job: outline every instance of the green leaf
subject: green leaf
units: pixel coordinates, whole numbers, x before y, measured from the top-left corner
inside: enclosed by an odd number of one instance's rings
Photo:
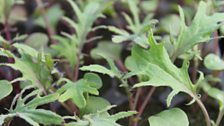
[[[29,81],[34,85],[42,89],[43,88],[42,86],[46,87],[47,88],[49,87],[52,81],[52,79],[51,72],[52,68],[49,68],[49,64],[46,63],[46,54],[42,53],[40,53],[34,49],[26,45],[22,44],[14,44],[13,46],[17,48],[21,57],[14,56],[13,54],[8,51],[3,49],[1,50],[0,51],[3,54],[8,57],[14,58],[15,62],[16,63],[4,63],[0,64],[1,65],[9,66],[10,67],[21,72],[22,73],[22,77],[17,78],[12,82],[19,81]]]
[[[97,89],[100,87],[97,83],[101,83],[103,82],[98,80],[100,79],[98,77],[94,79],[92,78],[96,75],[92,76],[92,74],[90,79],[90,74],[86,74],[84,78],[76,82],[75,83],[67,79],[64,79],[65,82],[66,80],[66,84],[60,88],[57,92],[60,93],[59,101],[62,102],[66,101],[66,100],[70,99],[80,108],[82,108],[86,106],[86,99],[84,95],[85,94],[87,93],[88,94],[98,95],[99,93]]]
[[[81,111],[81,115],[93,113],[95,113],[103,108],[105,108],[111,105],[110,104],[106,99],[99,97],[91,96],[87,99],[86,104],[86,105],[83,109],[79,110]]]
[[[171,34],[177,36],[179,34],[180,28],[180,18],[176,15],[170,15],[168,16],[167,16],[163,18],[162,19],[160,23],[161,28],[166,32],[168,33],[171,32]]]
[[[138,2],[137,0],[127,0],[129,7],[131,11],[131,13],[133,17],[133,19],[125,13],[124,12],[124,17],[128,24],[127,28],[132,32],[130,33],[127,31],[117,28],[113,26],[109,26],[108,29],[113,32],[117,34],[112,37],[112,41],[116,43],[120,43],[126,41],[131,41],[138,44],[139,45],[145,48],[148,48],[149,45],[148,44],[146,34],[151,27],[155,25],[158,21],[156,20],[151,20],[151,18],[149,18],[151,14],[147,15],[143,22],[141,22],[139,15],[140,9],[139,11]]]
[[[172,108],[174,109],[166,110],[160,113],[150,117],[148,120],[149,120],[150,126],[189,126],[189,123],[187,115],[186,116],[185,112],[178,108]]]
[[[67,126],[121,126],[120,124],[116,123],[116,121],[133,115],[137,113],[134,111],[120,112],[116,114],[112,115],[106,112],[113,106],[110,106],[105,109],[92,114],[84,115],[82,119],[83,120],[77,120],[76,122],[72,122],[64,125]],[[84,125],[81,125],[82,124]]]
[[[19,117],[23,119],[31,125],[35,126],[39,126],[39,124],[50,125],[54,125],[52,124],[58,125],[62,124],[63,120],[61,116],[48,110],[40,109],[35,109],[38,107],[42,105],[47,104],[53,102],[57,100],[59,95],[57,93],[53,94],[45,95],[47,96],[40,97],[40,90],[36,89],[35,89],[31,92],[25,96],[23,96],[24,92],[26,92],[26,91],[34,88],[34,86],[27,86],[13,99],[11,106],[9,110],[9,113],[4,115],[0,115],[0,124],[5,123],[3,122],[9,118],[18,117]]]
[[[218,56],[214,54],[209,54],[205,57],[204,62],[204,64],[208,69],[213,70],[224,70],[224,61]]]
[[[48,9],[47,9],[46,13],[45,13],[48,20],[49,26],[50,24],[52,28],[56,28],[56,26],[58,22],[63,15],[64,12],[62,10],[59,5],[54,5],[56,6],[53,6]],[[35,21],[35,23],[41,26],[46,28],[47,27],[45,21],[44,22],[44,18],[41,14]]]
[[[155,11],[157,7],[159,2],[156,0],[151,0],[149,1],[142,1],[142,3],[141,4],[143,9],[147,11],[148,14],[150,11]]]
[[[74,68],[77,62],[77,54],[78,50],[77,41],[75,41],[71,39],[63,37],[57,36],[55,36],[54,39],[58,40],[58,44],[54,44],[50,47],[52,48],[58,53],[57,56],[61,56],[66,58],[69,62],[72,69]]]
[[[192,84],[192,83],[188,74],[188,62],[186,61],[185,60],[181,68],[178,68],[172,63],[166,50],[164,47],[164,43],[157,43],[155,40],[151,31],[149,35],[149,37],[150,49],[144,49],[138,46],[134,46],[132,50],[131,57],[126,61],[126,65],[131,65],[126,67],[132,70],[130,71],[137,75],[144,75],[148,77],[149,79],[148,81],[139,83],[134,85],[134,87],[151,86],[159,87],[162,86],[167,86],[172,88],[173,90],[167,99],[167,105],[169,106],[173,97],[174,96],[180,92],[182,92],[186,93],[192,97],[193,99],[197,99],[196,90],[196,86]],[[134,62],[132,63],[127,63],[129,62]]]
[[[224,109],[224,92],[221,90],[217,88],[213,87],[211,87],[208,83],[208,82],[204,83],[203,83],[202,87],[205,92],[211,97],[218,101],[219,107],[219,109],[220,111]]]
[[[23,112],[25,110],[31,110],[35,109],[39,106],[50,103],[55,101],[59,98],[59,94],[57,93],[51,94],[41,97],[39,93],[39,90],[37,89],[30,93],[31,94],[26,95],[26,97],[22,98],[21,97],[16,101],[18,102],[16,106],[13,110],[11,110],[9,111],[13,113],[16,112]],[[36,96],[31,100],[28,98],[30,98],[34,97],[32,96]],[[30,100],[28,103],[27,100]],[[27,88],[26,86],[25,90]]]
[[[140,24],[139,11],[140,13],[138,6],[137,7],[138,1],[136,0],[128,0],[128,4],[132,14],[134,18],[134,21],[136,25],[140,25]]]
[[[32,100],[30,101],[26,104],[26,108],[34,109],[41,105],[42,105],[52,102],[56,101],[59,97],[59,94],[55,93],[54,94],[50,94],[46,96],[42,97],[38,95]]]
[[[84,75],[84,79],[88,81],[88,82],[92,82],[94,84],[90,85],[93,86],[97,89],[100,89],[103,85],[101,78],[96,74],[92,73],[87,73]]]
[[[96,19],[100,16],[101,16],[102,11],[104,7],[105,6],[101,6],[98,2],[89,2],[85,7],[83,11],[79,8],[77,4],[71,0],[68,0],[68,1],[73,8],[73,9],[76,14],[77,18],[77,22],[73,23],[77,25],[72,25],[71,23],[71,26],[75,26],[74,27],[76,30],[76,35],[78,39],[78,43],[82,43],[85,42],[86,37],[89,31],[90,33],[91,29],[91,28]],[[93,15],[95,16],[92,16]]]
[[[0,96],[0,100],[7,96],[12,92],[13,88],[10,82],[6,80],[0,80],[0,90],[1,88]]]
[[[82,48],[84,44],[88,41],[87,38],[88,33],[92,30],[92,26],[97,18],[102,15],[102,10],[103,12],[104,5],[101,6],[98,2],[89,2],[84,8],[84,10],[81,10],[78,5],[74,1],[70,0],[67,0],[68,2],[71,6],[76,15],[77,19],[78,20],[73,21],[73,20],[67,17],[65,17],[62,19],[70,25],[70,26],[76,30],[75,34],[72,35],[64,34],[66,37],[62,37],[58,36],[54,37],[60,42],[58,44],[52,45],[52,48],[57,52],[59,56],[62,56],[66,58],[69,62],[72,69],[74,69],[75,66],[78,58],[77,55]]]
[[[32,119],[30,120],[25,119],[26,121],[31,122],[31,120],[34,122],[41,124],[48,125],[53,125],[53,124],[57,125],[61,124],[63,120],[62,120],[61,116],[58,115],[50,111],[42,109],[37,109],[33,110],[27,110],[22,112],[18,114],[18,116],[23,118],[26,117]]]
[[[13,0],[5,0],[7,1],[3,0],[0,0],[0,22],[4,22],[5,20],[5,19],[9,18],[11,9],[15,1]]]
[[[90,65],[88,66],[84,66],[80,68],[80,70],[85,71],[98,72],[96,73],[106,74],[110,76],[111,77],[115,77],[115,73],[114,73],[110,70],[103,66],[99,65]]]
[[[110,42],[103,41],[101,43],[100,41],[96,48],[91,51],[91,57],[93,57],[95,59],[100,59],[103,57],[98,55],[100,54],[104,54],[105,56],[113,58],[115,60],[120,58],[121,54],[122,46],[119,44],[115,44],[109,41]]]
[[[83,71],[88,71],[95,72],[108,75],[113,78],[114,77],[120,78],[122,76],[121,73],[116,66],[113,60],[114,59],[112,59],[104,54],[97,54],[100,56],[104,58],[108,63],[110,67],[110,69],[107,68],[103,66],[99,65],[94,65],[84,66],[79,69]]]
[[[9,114],[5,115],[0,115],[0,125],[2,126],[4,123],[6,119],[14,117],[16,114]]]
[[[180,33],[177,40],[174,45],[175,49],[174,54],[173,52],[172,58],[174,59],[179,56],[185,53],[189,50],[193,48],[194,45],[204,42],[206,42],[212,38],[210,37],[212,33],[213,32],[219,28],[222,24],[221,22],[224,20],[224,14],[222,13],[215,13],[212,15],[207,15],[207,13],[206,13],[208,8],[207,4],[205,2],[201,1],[199,4],[197,12],[191,24],[192,25],[187,26],[185,22],[185,18],[184,13],[181,7],[179,7],[181,22],[181,28]]]
[[[4,11],[5,1],[4,0],[0,0],[0,20],[4,15]]]
[[[25,43],[29,46],[37,50],[39,50],[43,49],[45,52],[47,48],[47,46],[49,39],[47,35],[43,33],[34,33],[30,35],[29,36],[26,40]]]

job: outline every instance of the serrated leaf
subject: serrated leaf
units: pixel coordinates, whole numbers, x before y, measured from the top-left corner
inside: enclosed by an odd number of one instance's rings
[[[40,123],[38,124],[51,125],[53,124],[57,125],[61,124],[63,120],[62,121],[62,117],[50,111],[42,109],[37,109],[33,110],[26,110],[22,112],[18,113],[18,116],[25,119],[27,121],[31,124],[33,124],[35,126],[40,126],[36,124]]]
[[[59,97],[59,94],[55,93],[54,94],[50,94],[46,96],[42,97],[38,95],[36,96],[37,97],[27,103],[26,106],[26,108],[34,109],[41,105],[42,105],[52,102],[56,101]]]
[[[39,89],[35,90],[30,93],[23,98],[20,97],[17,101],[17,104],[13,110],[11,110],[9,111],[13,113],[16,112],[21,112],[25,110],[31,110],[35,109],[39,106],[50,103],[55,101],[59,98],[59,94],[57,93],[51,94],[44,96],[40,96],[39,92],[41,91],[37,90]],[[26,101],[30,98],[31,98],[34,97],[33,99],[28,102]],[[27,86],[25,89],[26,91]]]
[[[34,49],[26,45],[22,44],[14,44],[14,48],[15,46],[18,50],[21,57],[14,56],[13,54],[6,50],[2,49],[0,52],[5,56],[9,57],[14,58],[15,62],[16,63],[4,63],[0,64],[1,65],[8,66],[12,68],[21,72],[22,73],[22,77],[17,78],[12,82],[19,81],[29,81],[34,85],[42,89],[41,85],[43,85],[46,87],[48,87],[51,83],[52,79],[51,72],[51,68],[48,67],[48,64],[46,64],[45,55],[46,54],[40,53]]]
[[[144,49],[138,46],[134,46],[132,50],[131,56],[128,61],[134,62],[132,63],[125,63],[132,66],[127,66],[131,71],[132,72],[138,75],[144,75],[148,77],[149,79],[148,81],[139,83],[134,85],[134,87],[151,86],[159,87],[162,86],[167,86],[172,88],[173,90],[169,96],[167,100],[167,105],[169,106],[173,97],[180,92],[182,92],[186,93],[192,97],[193,99],[197,99],[196,91],[196,87],[192,83],[188,74],[188,62],[184,61],[182,68],[178,68],[172,63],[166,50],[164,47],[164,43],[157,43],[155,40],[151,31],[149,35],[149,37],[150,49]]]
[[[214,54],[209,54],[205,57],[204,62],[204,64],[208,69],[213,70],[224,70],[224,61],[218,56]]]
[[[96,73],[106,74],[110,76],[111,77],[115,77],[115,74],[110,70],[103,66],[99,65],[90,65],[88,66],[84,66],[80,68],[80,70],[85,71],[98,72]]]
[[[87,40],[87,36],[88,34],[91,30],[93,24],[98,17],[101,16],[104,6],[102,6],[97,2],[89,2],[84,8],[84,10],[81,9],[75,2],[71,0],[67,0],[67,1],[71,6],[76,15],[77,19],[78,20],[73,21],[72,19],[65,17],[62,19],[66,22],[73,28],[76,30],[76,33],[72,35],[64,34],[67,37],[62,37],[56,36],[56,39],[59,40],[59,43],[54,45],[52,45],[52,48],[58,52],[59,56],[62,56],[66,58],[69,62],[72,69],[74,68],[77,62],[77,55],[79,52],[79,51],[83,46]]]
[[[71,68],[74,68],[77,62],[77,53],[78,49],[76,48],[78,48],[77,41],[67,38],[59,36],[55,36],[54,39],[58,40],[59,43],[57,44],[52,45],[51,48],[52,48],[59,54],[56,56],[61,56],[66,58],[69,61]]]
[[[0,96],[0,100],[1,100],[7,96],[11,93],[13,89],[12,85],[9,81],[5,80],[0,80],[0,90],[1,88]]]
[[[125,36],[129,36],[130,34],[126,31],[118,28],[114,26],[108,26],[108,29],[113,32],[117,34],[124,35]]]
[[[131,41],[135,43],[136,43],[144,48],[148,48],[149,45],[148,44],[146,34],[150,28],[156,24],[157,22],[157,20],[150,20],[152,16],[147,15],[143,22],[141,22],[139,15],[140,9],[139,11],[138,2],[137,0],[127,0],[131,13],[133,17],[133,19],[125,13],[124,14],[125,19],[128,23],[128,24],[127,28],[132,32],[130,33],[124,30],[111,26],[108,27],[109,30],[117,34],[112,37],[112,41],[116,43],[120,43],[126,41]]]
[[[48,110],[40,109],[35,109],[38,107],[44,104],[50,103],[56,101],[58,98],[58,94],[51,94],[41,97],[40,96],[40,91],[37,89],[35,89],[31,92],[25,96],[23,96],[24,92],[26,92],[26,91],[34,88],[34,86],[26,86],[13,100],[11,106],[9,110],[9,113],[4,115],[0,115],[0,124],[5,123],[3,122],[9,118],[18,117],[19,117],[23,119],[31,125],[35,126],[39,126],[39,124],[50,125],[54,125],[52,124],[58,125],[62,124],[63,120],[61,116],[55,113]]]
[[[18,116],[22,119],[23,119],[28,123],[33,126],[40,126],[40,125],[29,117],[24,114],[20,114],[19,112]]]
[[[189,123],[187,115],[186,116],[185,112],[178,108],[173,108],[173,109],[162,111],[164,112],[160,112],[160,113],[150,117],[148,120],[149,120],[150,126],[189,126]]]
[[[117,120],[128,117],[137,113],[134,111],[120,112],[116,114],[112,115],[110,115],[110,114],[106,112],[113,107],[111,106],[109,106],[103,110],[96,112],[96,113],[84,115],[82,119],[80,120],[75,121],[77,122],[72,122],[64,125],[69,126],[121,126],[120,124],[116,123]],[[81,125],[82,124],[84,125]]]
[[[220,22],[224,21],[224,14],[222,13],[215,13],[212,15],[207,15],[207,9],[208,7],[206,3],[202,1],[199,4],[197,12],[191,24],[192,25],[187,26],[185,22],[185,18],[184,13],[181,7],[179,7],[180,16],[181,20],[181,28],[180,33],[177,40],[174,45],[175,49],[174,54],[173,52],[172,58],[174,59],[179,56],[185,53],[189,50],[193,48],[194,45],[204,42],[206,42],[211,39],[211,33],[218,29],[222,24]]]
[[[111,119],[116,121],[122,119],[133,115],[137,113],[136,111],[128,111],[126,112],[120,112],[110,116]]]
[[[100,81],[94,81],[97,79],[90,79],[86,77],[86,78],[80,80],[76,82],[75,83],[65,78],[66,84],[60,88],[57,92],[60,93],[59,101],[62,102],[66,101],[66,100],[70,99],[80,108],[82,108],[86,106],[86,99],[84,95],[84,93],[96,95],[100,94],[99,93],[97,89],[98,89],[98,86],[95,85],[99,85],[95,83]]]
[[[85,71],[98,72],[96,73],[106,74],[113,78],[113,77],[117,77],[120,78],[122,76],[121,73],[116,66],[113,60],[114,59],[112,59],[104,54],[97,54],[100,56],[104,58],[108,63],[110,67],[110,69],[107,68],[103,66],[99,65],[94,65],[84,66],[80,68],[80,70]]]

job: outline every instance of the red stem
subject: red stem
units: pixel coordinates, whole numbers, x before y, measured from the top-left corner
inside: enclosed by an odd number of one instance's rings
[[[6,35],[6,39],[9,41],[11,41],[11,35],[10,30],[10,26],[7,19],[6,18],[5,25],[5,26],[4,30]]]
[[[150,100],[153,93],[155,92],[156,88],[154,87],[152,87],[145,99],[143,103],[140,108],[136,117],[138,119],[134,122],[133,126],[137,126],[138,124],[138,120],[141,116],[144,111],[145,108]]]

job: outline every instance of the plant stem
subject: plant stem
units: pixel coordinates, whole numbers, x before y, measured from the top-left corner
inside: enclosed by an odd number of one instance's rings
[[[197,75],[199,63],[198,57],[194,57],[193,59],[193,63],[192,74],[192,82],[195,83],[196,83],[197,79]],[[199,46],[197,45],[195,46],[194,46],[193,50],[196,51],[198,50]]]
[[[204,105],[201,101],[200,99],[196,99],[196,101],[201,109],[204,115],[206,123],[206,126],[211,126],[210,119],[209,115]]]
[[[2,125],[4,126],[10,126],[12,119],[11,117],[5,124]]]
[[[219,55],[220,50],[219,47],[219,41],[218,36],[219,38],[218,33],[216,30],[214,33],[214,38],[213,45],[214,53],[217,55]]]
[[[80,60],[80,56],[78,52],[77,57],[77,62],[75,66],[74,75],[73,82],[74,80],[74,82],[78,80],[79,72]]]
[[[149,92],[144,101],[140,108],[136,117],[137,119],[134,123],[133,126],[137,126],[138,125],[138,118],[140,118],[142,114],[143,113],[145,108],[150,100],[151,97],[154,92],[155,92],[156,88],[157,87],[152,87]]]
[[[52,44],[56,44],[57,43],[53,38],[53,37],[55,33],[55,32],[51,26],[50,25],[48,18],[46,14],[46,11],[43,4],[42,0],[35,0],[37,4],[40,9],[40,11],[43,17],[46,27],[46,29],[47,31]]]
[[[137,93],[136,93],[134,101],[133,110],[135,110],[137,106],[141,92],[142,92],[142,88],[138,88],[137,91]]]
[[[128,86],[127,81],[122,79],[123,78],[120,78],[121,82],[127,85],[127,87],[125,87],[125,90],[128,96],[129,100],[129,106],[132,111],[134,108],[133,100],[134,101],[132,94],[129,90]],[[114,61],[116,62],[116,63],[121,71],[124,73],[128,72],[128,71],[121,60],[119,59]],[[133,83],[133,81],[130,77],[128,80],[132,83]]]
[[[10,26],[8,22],[8,18],[7,20],[6,18],[4,26],[5,28],[4,29],[6,36],[6,40],[8,40],[10,42],[12,38],[11,39]]]
[[[224,115],[224,109],[223,109],[219,111],[218,117],[216,121],[216,126],[219,126],[222,119]]]

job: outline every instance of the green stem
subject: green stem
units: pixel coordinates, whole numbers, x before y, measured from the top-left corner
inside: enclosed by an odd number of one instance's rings
[[[222,119],[224,115],[224,109],[223,109],[219,111],[218,117],[216,121],[216,126],[219,126]]]
[[[211,126],[210,119],[209,115],[204,105],[200,99],[196,99],[196,101],[201,109],[204,115],[206,123],[206,126]]]

